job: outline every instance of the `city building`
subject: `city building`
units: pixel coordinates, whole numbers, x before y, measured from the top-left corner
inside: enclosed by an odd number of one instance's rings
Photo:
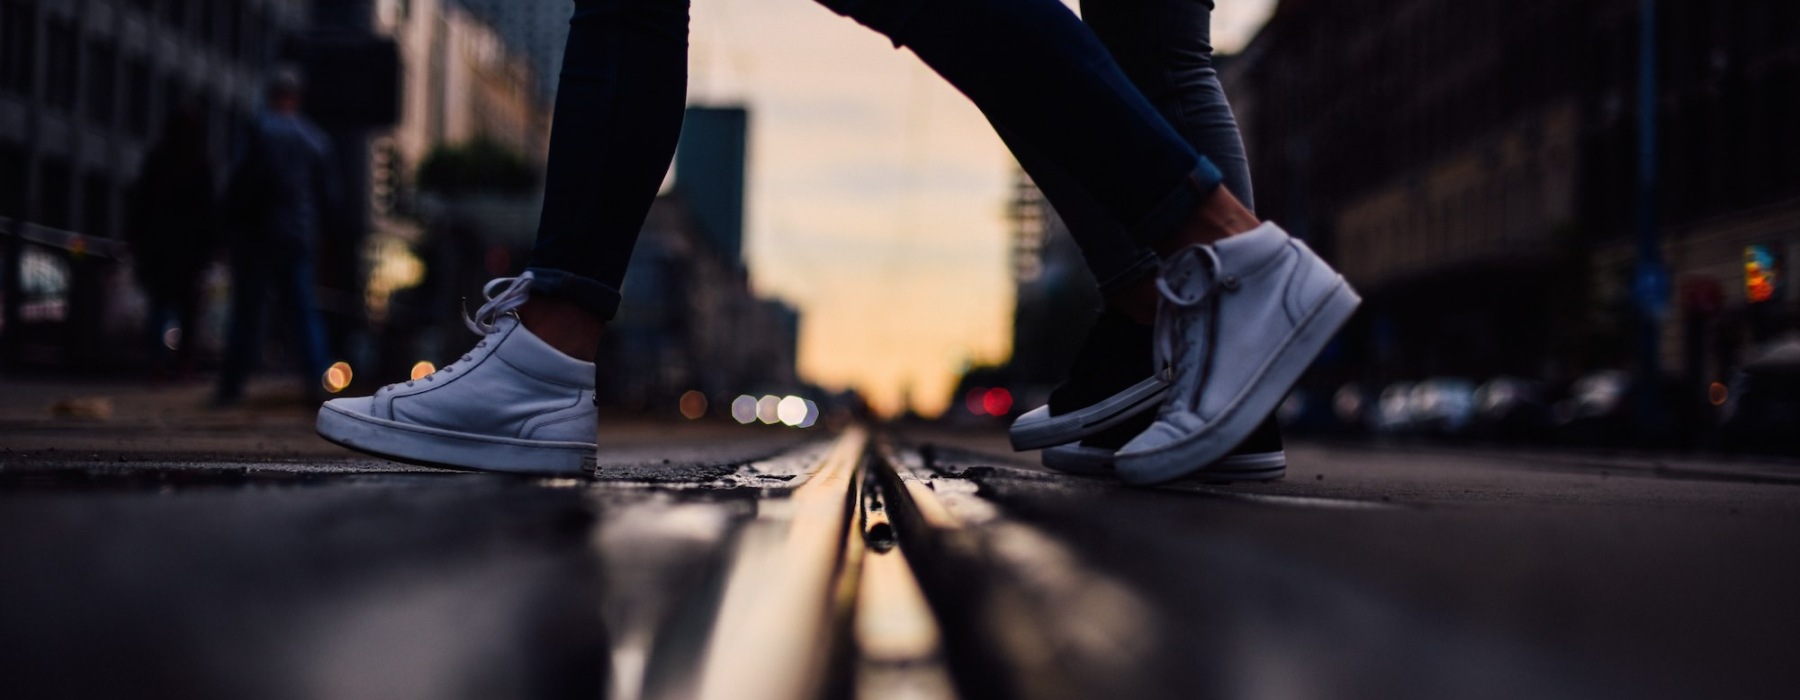
[[[394,38],[399,47],[403,72],[400,121],[376,147],[382,154],[382,166],[394,172],[400,187],[407,187],[414,170],[434,148],[449,144],[464,144],[478,139],[489,140],[541,166],[547,154],[550,117],[548,103],[534,90],[539,70],[516,45],[456,0],[384,0],[377,8],[377,30]]]
[[[124,197],[168,110],[185,99],[196,102],[204,114],[221,169],[234,133],[262,103],[262,78],[284,41],[307,23],[308,2],[295,0],[0,0],[0,244],[4,245],[4,267],[0,267],[0,342],[8,369],[18,365],[64,365],[105,360],[109,339],[136,333],[135,319],[120,310],[131,305],[132,293],[125,248],[119,241]]]
[[[1791,3],[1660,0],[1656,46],[1656,238],[1669,280],[1637,291],[1640,0],[1571,3],[1554,0],[1283,0],[1259,35],[1221,71],[1249,147],[1260,212],[1320,249],[1362,291],[1368,302],[1339,349],[1320,364],[1320,377],[1378,382],[1451,374],[1473,378],[1512,374],[1562,381],[1588,371],[1633,365],[1636,308],[1661,299],[1660,366],[1697,396],[1791,318],[1795,300],[1792,261],[1800,244],[1800,90],[1800,7]]]
[[[749,122],[748,111],[740,106],[691,106],[686,110],[674,164],[675,181],[702,232],[711,239],[714,248],[735,260],[741,260],[746,188]]]
[[[673,186],[654,202],[633,252],[620,312],[603,336],[599,394],[607,405],[672,414],[684,392],[700,391],[719,412],[738,395],[807,392],[796,370],[801,313],[785,302],[757,296],[741,252],[748,114],[743,108],[689,107],[686,124],[700,126],[683,130]]]
[[[1018,407],[1029,408],[1043,403],[1052,387],[1063,379],[1095,317],[1101,301],[1094,278],[1068,228],[1023,170],[1016,172],[1012,199],[1007,209],[1012,225],[1012,277],[1016,288],[1011,357],[1005,365],[980,380],[988,386],[1005,385],[1019,398]],[[959,395],[950,405],[953,412],[963,405],[960,396],[968,387],[958,386]]]
[[[540,101],[550,105],[554,102],[573,6],[568,0],[452,0],[474,12],[496,31],[503,41],[515,51],[526,57],[533,70],[532,85]]]

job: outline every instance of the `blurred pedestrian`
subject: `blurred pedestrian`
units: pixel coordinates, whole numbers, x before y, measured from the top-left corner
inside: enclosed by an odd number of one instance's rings
[[[200,334],[199,316],[204,274],[213,257],[219,228],[216,181],[205,114],[194,103],[186,102],[169,111],[159,137],[146,156],[138,176],[129,191],[126,233],[135,265],[135,275],[147,298],[147,349],[152,373],[157,379],[190,377],[193,370],[193,351]]]
[[[1054,169],[1094,202],[1120,234],[1082,242],[1084,249],[1129,258],[1128,246],[1146,248],[1158,258],[1158,271],[1106,290],[1106,302],[1130,320],[1154,323],[1152,369],[1165,388],[1124,397],[1157,405],[1155,420],[1115,453],[1116,474],[1129,483],[1150,484],[1190,475],[1228,480],[1265,477],[1222,461],[1257,429],[1361,301],[1347,283],[1306,246],[1255,215],[1225,186],[1221,169],[1189,143],[1143,94],[1095,34],[1058,0],[819,0],[912,51],[967,97],[1045,169]],[[489,282],[486,302],[466,324],[484,338],[461,360],[419,380],[384,387],[371,397],[336,399],[321,407],[317,425],[322,437],[361,450],[408,460],[499,471],[576,472],[595,462],[594,359],[603,327],[615,316],[631,250],[673,155],[685,103],[687,2],[680,0],[576,0],[557,102],[538,242],[522,275]]]
[[[214,401],[227,405],[241,400],[245,380],[260,356],[266,317],[263,310],[272,297],[291,334],[288,346],[297,363],[309,401],[322,400],[321,382],[327,367],[326,343],[314,291],[314,273],[323,214],[333,210],[340,196],[330,144],[325,134],[300,113],[303,85],[298,70],[285,67],[277,69],[269,80],[266,107],[249,126],[230,176],[223,205],[230,231],[233,301],[226,358]]]

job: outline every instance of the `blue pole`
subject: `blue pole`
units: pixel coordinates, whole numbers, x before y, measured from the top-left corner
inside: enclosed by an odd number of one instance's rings
[[[1638,426],[1644,436],[1652,435],[1661,428],[1662,408],[1660,401],[1660,335],[1661,317],[1667,307],[1670,284],[1660,254],[1657,202],[1658,184],[1658,84],[1656,58],[1657,0],[1641,0],[1640,19],[1638,110],[1639,151],[1636,223],[1638,231],[1638,256],[1636,290],[1640,318],[1638,357],[1639,374],[1637,384],[1639,396]]]

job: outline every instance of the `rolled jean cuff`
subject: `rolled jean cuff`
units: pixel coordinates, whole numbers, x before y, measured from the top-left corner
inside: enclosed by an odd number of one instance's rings
[[[1160,266],[1160,260],[1156,254],[1145,249],[1137,259],[1117,272],[1112,273],[1098,283],[1098,289],[1103,298],[1108,297],[1114,292],[1143,278],[1154,273]]]
[[[533,267],[526,270],[533,275],[530,291],[535,293],[558,297],[568,300],[608,321],[616,316],[622,297],[620,290],[602,283],[563,270]]]
[[[1201,199],[1222,184],[1223,176],[1220,170],[1204,156],[1200,156],[1198,162],[1192,171],[1153,207],[1148,215],[1129,231],[1132,238],[1147,246],[1153,246],[1176,230],[1200,205]]]

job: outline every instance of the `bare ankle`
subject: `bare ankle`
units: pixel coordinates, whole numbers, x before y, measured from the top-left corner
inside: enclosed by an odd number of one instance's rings
[[[1106,301],[1109,306],[1140,324],[1149,325],[1154,323],[1157,305],[1157,296],[1154,285],[1155,274],[1147,274],[1135,281],[1127,284],[1108,294]]]
[[[605,321],[600,316],[566,299],[552,296],[534,294],[516,310],[521,321],[532,333],[555,349],[577,359],[588,362],[594,362]]]
[[[1188,246],[1212,244],[1231,236],[1251,230],[1260,225],[1261,221],[1224,187],[1219,185],[1206,195],[1184,224],[1155,247],[1156,251],[1165,257]]]

